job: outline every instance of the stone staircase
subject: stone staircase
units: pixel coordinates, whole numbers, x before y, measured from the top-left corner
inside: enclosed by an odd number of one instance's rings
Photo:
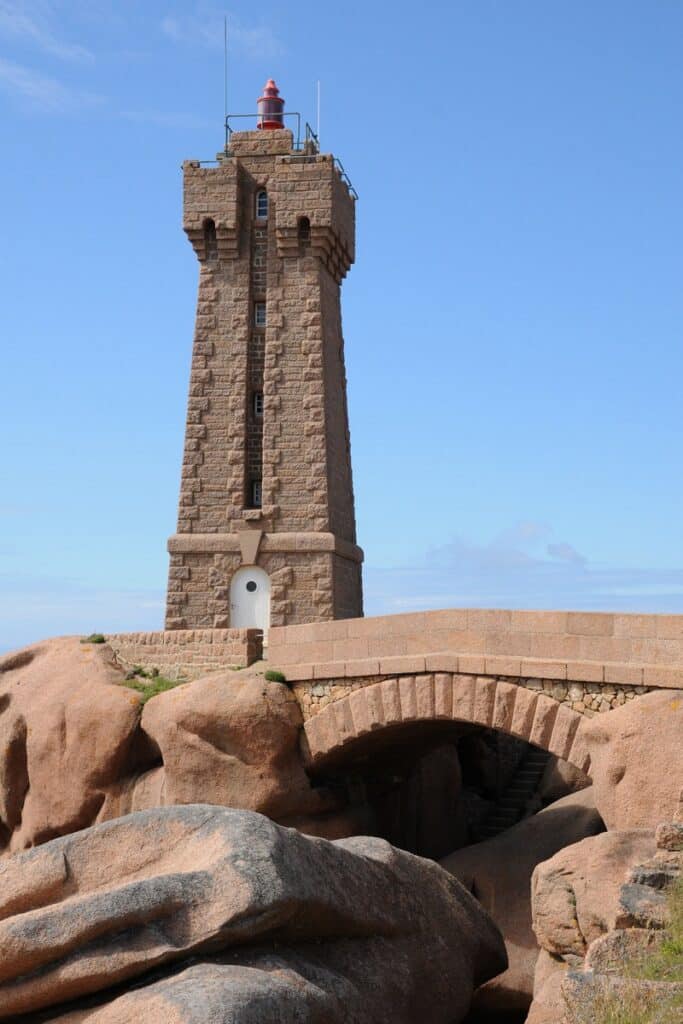
[[[522,817],[530,801],[537,789],[550,756],[548,752],[531,746],[520,762],[512,777],[508,786],[479,828],[478,840],[493,838],[518,822]]]

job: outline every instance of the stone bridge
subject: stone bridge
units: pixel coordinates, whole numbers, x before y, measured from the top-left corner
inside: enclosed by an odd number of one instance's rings
[[[304,748],[311,770],[317,770],[386,742],[404,730],[461,730],[463,722],[501,730],[550,751],[586,771],[590,766],[581,731],[588,717],[606,712],[653,689],[668,688],[683,694],[683,616],[467,609],[454,609],[271,628],[268,649],[269,665],[283,672],[301,704],[304,720]],[[123,664],[155,665],[168,674],[190,679],[217,669],[251,663],[260,657],[260,634],[253,630],[199,629],[109,636],[109,641]]]
[[[303,709],[306,753],[311,770],[322,769],[409,728],[453,729],[468,723],[500,730],[545,749],[587,772],[591,768],[582,730],[588,717],[606,712],[653,689],[669,688],[683,692],[683,616],[459,609],[284,627],[271,630],[268,657],[273,667],[283,670]]]

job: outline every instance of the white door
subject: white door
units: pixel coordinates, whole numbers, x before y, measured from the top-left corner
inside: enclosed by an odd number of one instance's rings
[[[245,567],[238,570],[232,578],[230,589],[230,620],[232,628],[255,628],[267,631],[269,627],[270,615],[270,578],[263,569],[256,567]]]

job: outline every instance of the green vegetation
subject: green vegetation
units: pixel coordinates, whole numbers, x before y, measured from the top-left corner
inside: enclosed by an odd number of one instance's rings
[[[81,639],[79,643],[86,644],[103,644],[106,642],[106,638],[103,634],[99,633],[93,633],[86,637]]]
[[[662,981],[683,983],[683,878],[679,878],[667,891],[669,922],[666,932],[666,937],[660,946],[652,953],[627,965],[627,977],[656,981]]]
[[[624,976],[632,981],[671,982],[683,983],[683,878],[679,878],[666,892],[669,912],[669,924],[663,941],[654,951],[631,961],[625,965]],[[639,990],[636,984],[627,992],[605,993],[593,1005],[594,1024],[679,1024],[683,1019],[683,994],[673,995],[662,1005],[661,995],[655,995],[644,987]]]
[[[264,677],[267,681],[283,683],[286,683],[286,676],[282,672],[275,670],[267,670],[264,675]]]
[[[140,666],[134,666],[132,670],[128,672],[122,684],[129,688],[134,690],[142,696],[141,707],[153,697],[183,684],[186,680],[172,680],[160,675],[158,668],[145,669]]]
[[[682,1018],[683,996],[673,996],[663,1004],[660,997],[649,992],[636,990],[635,988],[626,993],[622,990],[618,993],[606,993],[595,1001],[592,1009],[591,1024],[680,1024]]]

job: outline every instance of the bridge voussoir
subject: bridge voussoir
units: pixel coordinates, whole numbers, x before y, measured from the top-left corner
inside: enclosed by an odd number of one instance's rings
[[[442,673],[435,674],[434,679],[434,717],[440,719],[450,719],[452,716],[453,702],[453,694],[456,677],[451,673]]]
[[[581,717],[577,712],[560,704],[556,715],[551,736],[548,742],[547,749],[561,759],[568,760]]]
[[[490,727],[493,717],[493,713],[495,700],[496,684],[495,680],[481,676],[477,676],[475,682],[474,697],[472,711],[472,721],[483,726]]]
[[[544,749],[548,749],[548,745],[553,730],[559,707],[558,702],[540,693],[537,698],[535,714],[528,741],[535,745]]]
[[[496,685],[493,714],[491,725],[494,728],[509,733],[512,722],[517,694],[520,688],[514,684],[503,681],[498,681]]]

